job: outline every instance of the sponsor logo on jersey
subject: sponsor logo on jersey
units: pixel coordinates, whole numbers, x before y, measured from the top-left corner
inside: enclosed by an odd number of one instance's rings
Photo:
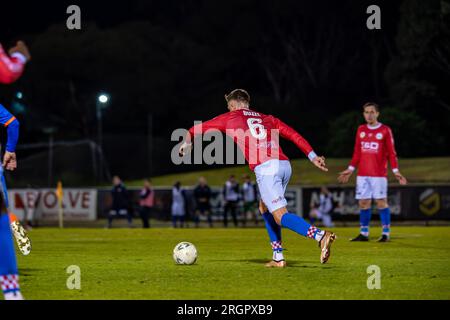
[[[361,132],[360,134],[360,138],[364,138],[366,134],[365,132]]]
[[[365,151],[369,151],[373,152],[374,151],[378,151],[379,147],[379,143],[377,142],[361,142],[361,146],[364,152]]]
[[[380,140],[383,138],[383,134],[381,133],[377,133],[376,136],[377,139]]]

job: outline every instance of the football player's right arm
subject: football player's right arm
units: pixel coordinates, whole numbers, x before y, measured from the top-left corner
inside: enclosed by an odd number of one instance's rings
[[[0,83],[10,84],[17,80],[21,75],[24,69],[24,67],[28,59],[26,55],[21,52],[15,50],[19,45],[10,50],[11,56],[10,56],[4,51],[2,46],[0,44]],[[23,42],[20,42],[20,47],[24,46]]]
[[[226,127],[226,122],[225,115],[227,114],[223,114],[205,122],[202,122],[190,128],[187,134],[183,143],[180,147],[179,152],[180,155],[183,156],[189,152],[192,147],[192,143],[194,140],[195,136],[202,134],[209,130],[218,130],[225,133]]]
[[[360,139],[359,130],[357,130],[355,141],[354,150],[352,158],[350,164],[347,169],[339,173],[338,180],[341,183],[346,183],[349,181],[350,177],[355,169],[358,167],[360,161],[361,155],[361,144]]]
[[[358,166],[360,162],[361,156],[361,142],[360,138],[359,129],[356,134],[354,149],[352,159],[348,168],[349,170],[354,171]]]
[[[16,169],[17,165],[16,155],[15,152],[19,134],[19,121],[0,104],[0,124],[7,128],[7,141],[2,165],[8,170],[12,170]]]

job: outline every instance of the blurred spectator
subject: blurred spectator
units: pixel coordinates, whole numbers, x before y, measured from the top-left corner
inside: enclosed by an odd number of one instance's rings
[[[243,175],[244,181],[242,187],[242,194],[243,204],[244,218],[243,222],[245,226],[246,220],[248,215],[253,218],[256,225],[258,224],[258,217],[259,213],[258,208],[257,192],[257,188],[256,183],[252,182],[249,175]]]
[[[321,219],[324,226],[329,228],[334,226],[332,222],[331,213],[333,208],[333,204],[332,195],[324,185],[321,189],[319,197],[319,204],[312,204],[311,209],[310,216],[311,224],[314,224],[315,219]]]
[[[234,175],[230,175],[229,179],[226,182],[223,189],[224,207],[224,227],[228,227],[228,213],[231,213],[235,227],[238,225],[237,218],[237,209],[239,198],[239,185],[236,181]]]
[[[210,227],[214,226],[212,225],[211,207],[210,202],[211,194],[211,190],[207,183],[206,179],[204,177],[200,177],[199,182],[194,191],[194,196],[196,203],[195,215],[194,219],[196,228],[199,226],[200,215],[206,215]]]
[[[36,225],[38,218],[36,214],[37,208],[39,203],[41,199],[41,191],[35,188],[30,185],[27,185],[27,201],[24,201],[23,205],[24,215],[23,222],[24,220],[24,227],[28,230],[32,230],[33,225]]]
[[[129,227],[132,227],[132,217],[131,212],[129,209],[129,203],[130,205],[128,191],[125,186],[121,180],[119,176],[113,176],[113,187],[111,191],[112,199],[112,207],[109,213],[108,220],[108,228],[112,228],[112,221],[115,216],[124,215],[127,217]]]
[[[185,213],[185,193],[184,189],[181,188],[181,184],[180,182],[176,182],[173,187],[172,190],[172,205],[171,209],[172,213],[172,219],[173,227],[177,229],[177,223],[178,221],[181,228],[184,227]]]
[[[142,190],[140,192],[140,216],[142,220],[143,226],[143,228],[148,228],[150,227],[149,220],[154,204],[154,193],[150,180],[146,179],[145,181],[144,179],[144,186]]]

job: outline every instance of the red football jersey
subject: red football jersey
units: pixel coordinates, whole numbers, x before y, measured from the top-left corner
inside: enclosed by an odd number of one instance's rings
[[[288,158],[283,152],[279,144],[279,136],[280,136],[293,142],[312,160],[316,155],[310,145],[300,134],[277,118],[271,115],[267,115],[248,109],[240,109],[220,115],[210,120],[196,125],[189,129],[189,133],[185,140],[189,142],[194,135],[202,134],[209,130],[218,130],[224,133],[233,139],[243,153],[252,171],[258,165],[272,159],[288,160]]]
[[[9,84],[15,81],[19,78],[23,71],[26,62],[26,58],[22,54],[17,52],[12,54],[10,58],[5,52],[0,44],[0,83]]]
[[[373,127],[368,126],[367,124],[359,126],[357,131],[353,157],[350,164],[350,169],[358,168],[358,176],[383,177],[387,177],[387,163],[389,158],[390,166],[395,173],[398,169],[398,162],[394,144],[394,141],[391,129],[385,125],[380,123]]]

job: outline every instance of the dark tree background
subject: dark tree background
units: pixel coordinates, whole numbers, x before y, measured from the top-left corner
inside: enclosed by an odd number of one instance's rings
[[[226,111],[223,94],[235,88],[246,88],[251,94],[253,107],[262,112],[275,114],[297,129],[322,153],[329,157],[347,157],[351,155],[356,127],[362,122],[361,105],[367,101],[377,101],[382,107],[381,121],[392,127],[400,157],[450,155],[450,136],[448,132],[450,117],[450,1],[429,0],[377,1],[263,1],[259,0],[197,1],[153,1],[139,0],[119,3],[102,1],[81,2],[35,3],[26,5],[8,4],[10,13],[0,22],[1,42],[6,47],[21,37],[29,43],[33,58],[23,78],[13,86],[0,88],[1,101],[8,107],[13,106],[14,94],[20,89],[24,97],[20,102],[24,109],[16,111],[22,124],[21,144],[47,140],[43,128],[55,127],[55,140],[95,139],[97,127],[95,112],[96,96],[101,90],[110,93],[111,101],[104,115],[105,152],[112,171],[131,177],[159,174],[176,170],[170,162],[170,150],[175,143],[170,141],[170,134],[175,128],[191,126],[194,120],[204,120]],[[150,114],[154,142],[151,168],[124,165],[124,158],[140,154],[137,150],[144,149]],[[79,4],[82,12],[82,31],[70,31],[65,28],[66,9],[69,4]],[[368,30],[366,26],[366,7],[374,3],[381,7],[381,30]],[[300,154],[286,143],[287,154],[296,157]]]

